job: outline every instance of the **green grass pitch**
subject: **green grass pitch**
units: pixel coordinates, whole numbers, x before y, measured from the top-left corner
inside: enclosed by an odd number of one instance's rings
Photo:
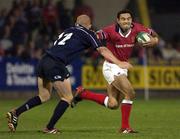
[[[55,138],[62,139],[176,139],[180,138],[180,100],[176,99],[168,100],[151,100],[147,102],[143,100],[135,100],[132,111],[131,119],[131,123],[132,127],[141,133],[135,134],[119,134],[117,131],[120,125],[121,118],[119,110],[110,110],[92,102],[86,101],[81,102],[75,109],[70,108],[68,109],[61,120],[57,123],[56,127],[60,129],[62,133],[58,135],[49,135],[39,132],[39,130],[43,129],[47,123],[58,101],[57,99],[53,99],[48,102],[21,115],[16,133],[8,133],[7,122],[5,116],[6,112],[12,108],[21,104],[26,100],[0,100],[0,139],[57,139]]]

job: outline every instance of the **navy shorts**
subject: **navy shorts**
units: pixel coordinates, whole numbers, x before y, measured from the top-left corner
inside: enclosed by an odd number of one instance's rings
[[[37,76],[50,81],[52,82],[57,81],[65,81],[63,80],[69,78],[70,74],[64,63],[56,60],[52,58],[52,57],[47,54],[45,54],[39,62],[37,68]]]

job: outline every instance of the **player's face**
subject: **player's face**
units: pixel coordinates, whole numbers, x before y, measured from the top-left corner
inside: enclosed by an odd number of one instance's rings
[[[130,14],[128,13],[124,13],[120,15],[118,19],[117,17],[117,22],[124,31],[126,31],[130,29],[132,22],[132,18]]]

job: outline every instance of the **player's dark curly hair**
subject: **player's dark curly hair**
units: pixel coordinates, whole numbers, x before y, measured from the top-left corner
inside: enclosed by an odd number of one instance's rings
[[[128,9],[126,9],[119,11],[117,14],[117,18],[119,18],[121,14],[128,13],[131,15],[132,19],[134,19],[134,16],[132,12]]]

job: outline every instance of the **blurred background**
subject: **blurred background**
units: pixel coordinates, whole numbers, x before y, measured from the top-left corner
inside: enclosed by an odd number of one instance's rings
[[[1,0],[0,3],[0,98],[11,98],[28,97],[37,93],[37,83],[35,74],[36,64],[44,52],[45,49],[52,46],[58,35],[65,29],[74,25],[74,21],[77,16],[81,14],[86,14],[90,16],[93,22],[93,27],[96,30],[115,22],[117,13],[118,11],[126,8],[132,10],[135,16],[135,20],[143,24],[148,27],[151,27],[159,34],[160,38],[159,44],[154,48],[149,49],[135,48],[130,61],[135,66],[133,70],[129,72],[129,78],[137,92],[137,97],[143,97],[147,100],[153,97],[161,98],[180,97],[180,15],[180,1],[176,0],[167,1],[161,0],[88,0]],[[89,51],[71,63],[68,67],[72,75],[71,78],[73,89],[82,84],[86,88],[99,91],[104,91],[106,88],[106,83],[102,75],[101,70],[103,59],[95,52]]]

